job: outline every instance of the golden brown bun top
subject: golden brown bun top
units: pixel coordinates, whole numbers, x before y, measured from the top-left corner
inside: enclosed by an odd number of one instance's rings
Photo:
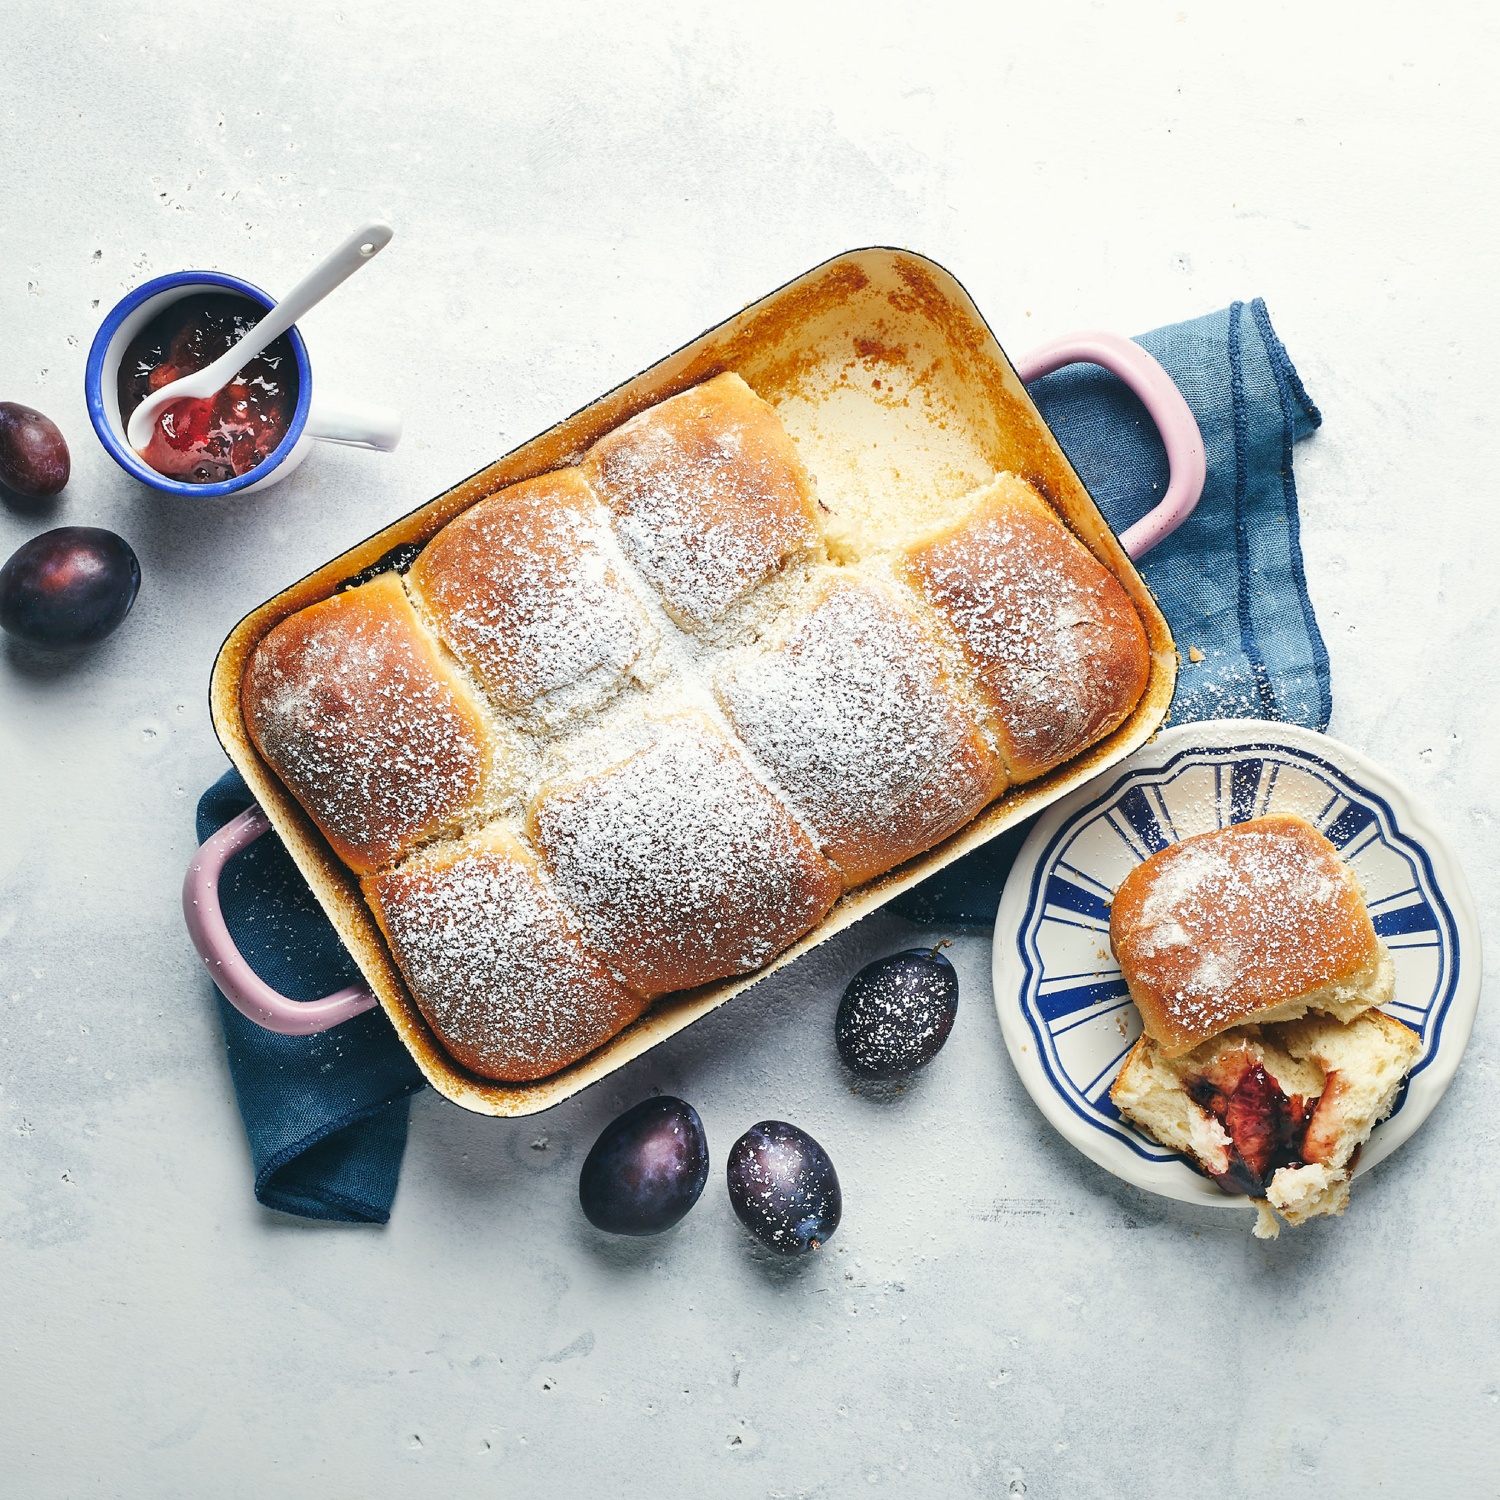
[[[924,623],[881,590],[862,579],[833,577],[823,583],[812,607],[796,621],[780,647],[722,672],[716,682],[717,694],[737,733],[815,831],[826,854],[851,888],[932,846],[976,815],[1005,785],[1004,767],[986,741],[966,700],[949,681],[937,646]]]
[[[655,997],[760,969],[816,925],[843,894],[954,834],[1013,780],[1037,775],[1110,733],[1139,699],[1150,667],[1143,628],[1123,590],[1025,483],[1008,475],[977,492],[961,520],[912,544],[928,513],[880,534],[870,554],[829,565],[811,479],[776,411],[730,372],[643,411],[597,441],[576,466],[537,476],[476,502],[430,538],[405,580],[391,572],[287,616],[257,645],[240,683],[244,719],[257,747],[363,884],[418,1006],[463,1065],[493,1078],[536,1078],[601,1043]],[[695,711],[711,689],[725,714]]]
[[[500,708],[520,712],[544,697],[569,690],[578,707],[591,707],[611,694],[652,641],[655,632],[600,548],[600,533],[608,523],[578,469],[563,469],[514,485],[464,511],[429,543],[410,570],[408,581],[449,646]]]
[[[534,859],[502,825],[491,825],[480,834],[457,843],[434,846],[394,871],[364,880],[363,889],[423,1013],[461,1064],[482,1076],[515,1082],[547,1076],[591,1051],[639,1015],[644,1003],[626,991],[583,944],[572,921],[541,879]]]
[[[842,883],[782,803],[753,775],[737,748],[703,716],[686,714],[662,722],[654,744],[595,774],[545,790],[530,809],[529,833],[561,895],[579,918],[586,937],[633,990],[648,998],[759,968],[817,923],[842,892]]]
[[[686,630],[701,630],[721,619],[731,606],[791,559],[821,542],[810,479],[776,412],[732,372],[719,376],[644,411],[598,441],[582,462],[582,473],[616,517],[616,535],[625,554],[660,595],[667,610]]]
[[[258,749],[310,815],[338,854],[358,874],[368,873],[399,858],[418,843],[450,827],[481,805],[501,768],[495,764],[498,748],[478,701],[418,619],[395,572],[322,601],[284,619],[257,645],[241,685],[244,721]]]
[[[1150,674],[1150,653],[1144,629],[1122,586],[1063,525],[1054,512],[1022,479],[1002,474],[959,522],[935,532],[906,550],[900,565],[904,575],[955,633],[981,693],[995,717],[1013,781],[1028,781],[1072,757],[1120,725],[1140,699]]]
[[[1110,940],[1148,1034],[1168,1057],[1176,1057],[1231,1026],[1268,1018],[1310,992],[1362,977],[1383,954],[1354,878],[1325,838],[1301,817],[1272,815],[1185,839],[1156,853],[1127,876],[1115,894],[1111,911]]]

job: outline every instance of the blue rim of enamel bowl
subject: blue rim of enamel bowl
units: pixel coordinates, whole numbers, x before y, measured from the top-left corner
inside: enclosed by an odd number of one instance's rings
[[[241,295],[269,310],[275,303],[272,297],[254,285],[236,277],[214,271],[183,271],[158,277],[132,290],[112,309],[101,324],[90,348],[85,375],[85,394],[91,422],[103,447],[123,470],[157,491],[185,498],[210,499],[232,495],[262,481],[287,458],[303,434],[311,404],[311,372],[306,347],[295,326],[287,332],[298,371],[298,400],[285,436],[268,458],[247,473],[219,483],[193,484],[171,479],[148,466],[119,436],[108,418],[105,402],[117,400],[114,390],[104,391],[104,364],[111,342],[123,322],[144,303],[164,292],[187,286],[226,291]]]

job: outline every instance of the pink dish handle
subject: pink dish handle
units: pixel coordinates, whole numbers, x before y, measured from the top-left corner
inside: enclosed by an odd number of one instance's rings
[[[1164,368],[1143,347],[1121,336],[1101,331],[1086,331],[1062,337],[1032,352],[1015,365],[1022,383],[1029,383],[1070,363],[1093,363],[1122,379],[1141,401],[1162,438],[1169,464],[1169,484],[1165,495],[1155,507],[1118,537],[1126,553],[1134,560],[1141,557],[1180,526],[1196,507],[1206,481],[1206,457],[1200,429],[1183,395]]]
[[[279,994],[256,975],[237,949],[225,923],[219,901],[218,884],[224,866],[232,856],[265,834],[272,827],[258,805],[252,805],[200,845],[183,885],[183,908],[188,932],[216,987],[240,1013],[267,1030],[285,1035],[307,1036],[323,1032],[375,1007],[379,1002],[369,991],[354,985],[315,1001],[297,1002]]]

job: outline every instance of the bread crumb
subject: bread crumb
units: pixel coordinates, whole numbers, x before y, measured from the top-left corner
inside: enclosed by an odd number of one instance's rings
[[[1200,649],[1195,646],[1190,646],[1188,654],[1190,662],[1195,664],[1205,660],[1205,655]]]

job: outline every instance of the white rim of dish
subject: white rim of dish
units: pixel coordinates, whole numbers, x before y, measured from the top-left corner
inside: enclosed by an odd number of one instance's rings
[[[998,909],[993,948],[994,995],[1004,1041],[1023,1084],[1048,1121],[1073,1145],[1103,1168],[1145,1190],[1202,1206],[1244,1210],[1250,1201],[1225,1194],[1181,1158],[1119,1119],[1108,1104],[1108,1086],[1141,1026],[1108,948],[1106,899],[1096,893],[1118,886],[1068,864],[1068,879],[1055,874],[1065,853],[1125,872],[1146,857],[1149,845],[1273,811],[1298,811],[1325,831],[1354,868],[1362,860],[1388,884],[1402,861],[1412,877],[1406,889],[1385,891],[1361,868],[1378,931],[1383,928],[1399,970],[1393,1015],[1422,1032],[1424,1048],[1394,1113],[1374,1130],[1355,1170],[1359,1176],[1403,1144],[1426,1120],[1451,1082],[1469,1039],[1480,993],[1482,966],[1479,925],[1471,893],[1454,854],[1424,807],[1393,777],[1351,746],[1299,726],[1260,720],[1210,720],[1169,729],[1109,772],[1066,796],[1041,816],[1014,862]],[[1065,970],[1069,946],[1093,946],[1093,967],[1050,977],[1036,938],[1044,924]],[[1201,794],[1182,803],[1189,773],[1196,773]],[[1309,805],[1320,782],[1330,795],[1319,809]],[[1427,968],[1433,971],[1421,1004],[1413,1003]],[[1176,828],[1185,807],[1202,825]],[[1094,1063],[1119,1051],[1101,1074],[1089,1076]],[[1065,1061],[1056,1044],[1070,1034]],[[1064,991],[1057,984],[1089,979]],[[1084,843],[1098,832],[1097,850]]]

